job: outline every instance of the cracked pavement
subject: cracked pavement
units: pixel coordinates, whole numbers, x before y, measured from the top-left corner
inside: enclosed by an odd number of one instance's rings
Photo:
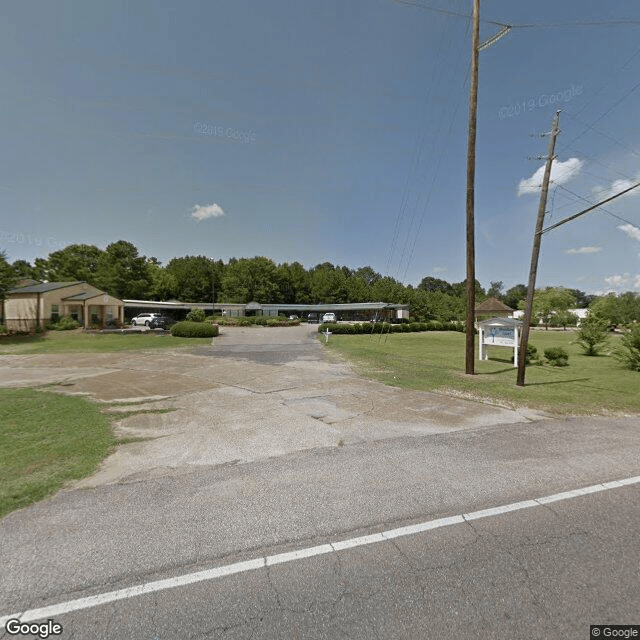
[[[130,415],[117,422],[118,435],[147,435],[156,439],[123,446],[91,477],[0,521],[1,564],[0,616],[244,560],[527,499],[605,481],[638,475],[640,435],[637,418],[546,418],[432,394],[402,391],[357,378],[345,363],[326,358],[321,346],[304,326],[293,331],[240,329],[191,352],[54,356],[0,356],[0,385],[22,380],[56,382],[60,392],[88,394],[112,410],[171,408],[171,413]],[[630,624],[640,607],[638,585],[640,504],[637,485],[404,538],[160,592],[63,615],[64,638],[341,638],[496,637],[525,638],[587,637],[589,624],[609,620]]]

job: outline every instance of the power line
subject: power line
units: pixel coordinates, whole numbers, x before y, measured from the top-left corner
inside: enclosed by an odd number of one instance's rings
[[[626,19],[591,21],[560,22],[546,23],[516,24],[499,22],[494,20],[480,19],[480,23],[491,24],[506,28],[545,28],[568,27],[603,26],[624,26],[640,24],[640,18],[626,18]],[[390,0],[396,4],[413,7],[443,15],[449,15],[468,19],[472,18],[471,14],[458,12],[437,7],[412,0]]]
[[[634,85],[621,97],[617,100],[605,111],[600,115],[589,125],[579,134],[570,141],[567,146],[573,145],[572,144],[586,133],[593,128],[594,125],[601,120],[607,115],[630,95],[637,90],[640,86],[640,81],[639,81]]]
[[[599,210],[621,221],[636,227],[638,226],[638,224],[630,221],[608,210],[603,207],[599,207]],[[558,187],[585,202],[588,204],[596,206],[593,202],[586,198],[576,193],[561,185],[558,185]],[[605,202],[609,200],[608,198]]]

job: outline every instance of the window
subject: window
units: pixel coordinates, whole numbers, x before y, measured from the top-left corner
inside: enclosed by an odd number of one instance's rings
[[[59,309],[57,303],[56,305],[52,304],[51,307],[51,321],[54,322],[58,322],[59,318]]]

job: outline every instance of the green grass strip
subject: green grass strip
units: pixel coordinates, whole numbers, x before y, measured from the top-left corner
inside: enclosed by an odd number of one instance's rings
[[[478,361],[476,336],[476,376],[465,376],[465,335],[453,332],[396,333],[387,336],[347,335],[331,336],[326,346],[349,360],[361,375],[401,388],[438,392],[470,398],[514,408],[527,407],[557,414],[594,414],[599,415],[640,414],[640,373],[623,368],[611,354],[620,337],[611,334],[601,356],[586,356],[575,342],[575,331],[532,331],[530,342],[536,346],[540,356],[548,347],[563,347],[569,354],[569,367],[555,367],[548,364],[527,367],[525,388],[516,387],[516,369],[512,366],[513,351],[508,348],[490,347],[488,361]],[[319,337],[324,345],[324,336]]]
[[[56,492],[69,481],[85,477],[93,473],[101,461],[115,448],[116,440],[111,427],[111,418],[101,413],[100,407],[82,398],[65,396],[42,390],[27,388],[23,389],[0,389],[0,517],[16,509],[27,506]]]

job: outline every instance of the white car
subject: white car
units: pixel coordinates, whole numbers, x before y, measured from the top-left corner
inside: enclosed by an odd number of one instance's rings
[[[155,313],[142,313],[135,317],[131,321],[131,325],[134,326],[140,325],[149,326],[152,320],[157,317],[160,317],[161,314]]]
[[[322,318],[322,322],[325,323],[333,323],[337,322],[337,319],[335,314],[330,312],[331,313],[325,313]]]

